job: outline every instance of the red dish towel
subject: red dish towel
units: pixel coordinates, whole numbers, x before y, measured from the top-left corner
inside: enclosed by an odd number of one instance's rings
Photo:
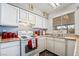
[[[28,42],[28,48],[31,49],[32,49],[32,42],[31,38]]]
[[[38,46],[38,40],[39,39],[35,38],[36,44],[36,49]]]

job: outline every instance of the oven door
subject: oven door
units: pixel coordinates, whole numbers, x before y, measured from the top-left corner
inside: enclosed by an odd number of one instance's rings
[[[26,40],[22,40],[21,43],[21,55],[24,56],[26,55],[26,50],[25,52],[26,49],[24,48],[28,45],[28,41]]]

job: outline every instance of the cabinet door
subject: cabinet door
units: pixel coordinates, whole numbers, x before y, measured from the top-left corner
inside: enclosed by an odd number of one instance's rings
[[[47,28],[47,19],[43,18],[43,28]]]
[[[67,40],[67,56],[73,56],[74,54],[75,45],[75,41],[69,40]]]
[[[22,9],[20,9],[19,12],[19,21],[26,20],[28,20],[28,12]]]
[[[40,23],[39,22],[40,28],[43,28],[43,18],[41,16],[39,21]]]
[[[8,4],[1,4],[1,25],[5,25],[14,26],[18,26],[18,8],[15,7]]]
[[[38,49],[41,53],[45,48],[45,42],[43,38],[39,38],[38,41]]]
[[[12,46],[14,47],[10,47],[2,49],[1,50],[1,56],[20,56],[20,46]]]
[[[36,22],[35,27],[40,28],[42,28],[42,17],[38,16],[36,16]]]
[[[36,14],[36,22],[34,27],[37,28],[39,27],[39,18]]]
[[[47,28],[48,24],[48,19],[45,19],[45,28]]]
[[[20,55],[20,42],[18,41],[14,41],[14,42],[2,43],[1,44],[0,48],[1,47],[0,51],[1,50],[0,54],[1,52],[1,55],[10,56],[15,56]]]
[[[78,35],[79,35],[79,9],[75,11],[75,34]]]
[[[35,15],[31,13],[29,13],[29,21],[32,22],[30,23],[35,25],[36,19],[36,15]]]
[[[47,38],[46,42],[46,46],[47,50],[53,53],[54,53],[54,42],[53,38]]]
[[[65,42],[61,41],[58,41],[62,39],[60,39],[56,40],[55,41],[55,54],[56,54],[60,56],[65,56]],[[62,40],[64,40],[63,38]]]
[[[79,56],[79,41],[76,41],[75,47],[74,56]]]

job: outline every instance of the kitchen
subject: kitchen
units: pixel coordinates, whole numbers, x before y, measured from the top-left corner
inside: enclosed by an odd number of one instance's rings
[[[77,3],[0,3],[0,56],[79,56],[79,44],[78,46],[79,42],[79,22],[78,18],[79,20],[78,14],[79,16],[79,4]]]

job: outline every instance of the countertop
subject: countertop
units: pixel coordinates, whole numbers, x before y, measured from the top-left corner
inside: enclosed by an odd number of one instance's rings
[[[73,41],[79,40],[79,36],[77,35],[70,36],[60,37],[55,37],[48,35],[43,36],[42,37],[52,38],[56,38],[69,40],[75,40]],[[9,42],[20,41],[21,39],[22,38],[17,39],[18,38],[13,38],[1,40],[1,36],[0,38],[0,43],[5,43]],[[41,38],[41,37],[40,36],[40,38]],[[24,40],[25,40],[26,39],[24,39]],[[22,40],[23,40],[23,39],[22,39]]]
[[[20,41],[20,39],[18,38],[13,38],[1,40],[1,37],[0,39],[0,43],[5,43],[9,42]]]
[[[64,39],[71,40],[75,40],[73,41],[79,40],[79,36],[77,35],[73,35],[61,37],[54,37],[50,35],[45,35],[45,37],[55,38]]]
[[[75,40],[77,40],[76,37],[64,37],[64,39],[71,40],[77,41]]]

